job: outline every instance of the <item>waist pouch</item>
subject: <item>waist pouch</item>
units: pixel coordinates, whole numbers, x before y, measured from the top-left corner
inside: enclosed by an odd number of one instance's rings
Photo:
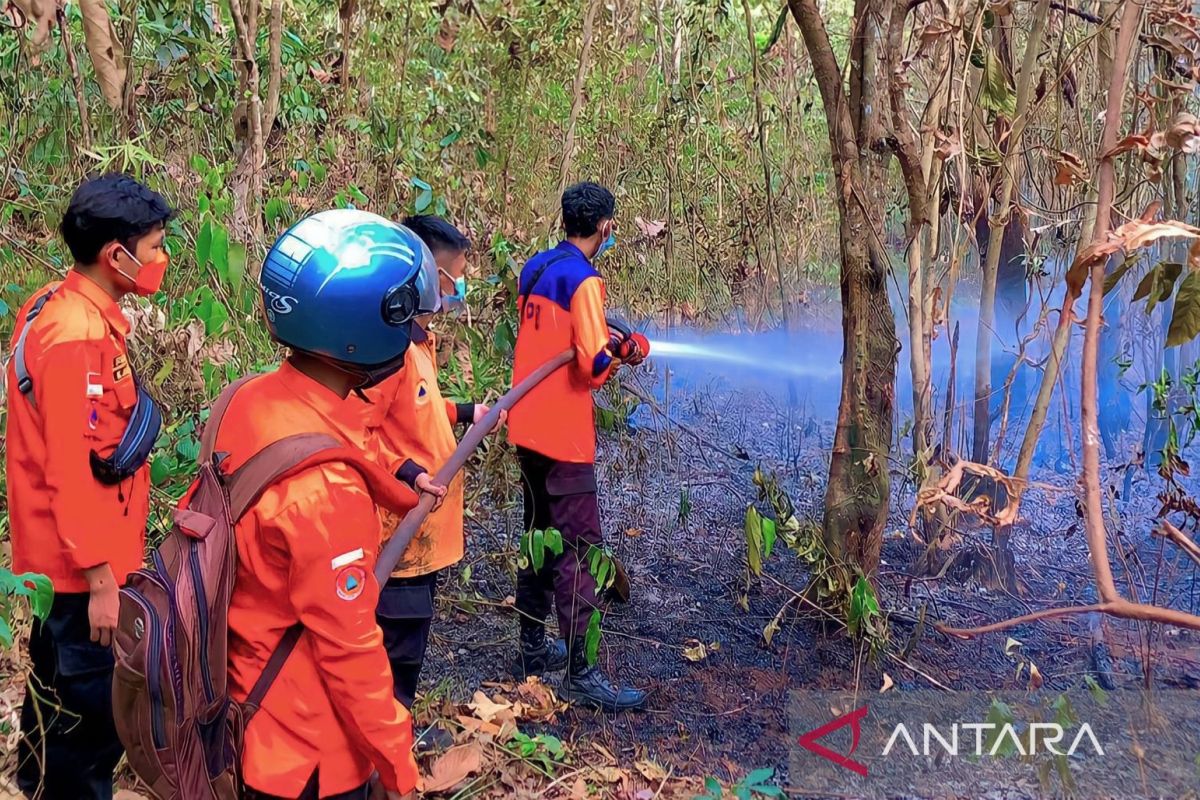
[[[139,383],[137,389],[137,401],[119,444],[110,456],[102,457],[93,449],[90,454],[90,466],[94,477],[101,483],[107,485],[116,485],[131,477],[146,463],[158,437],[162,423],[161,413],[154,399]]]

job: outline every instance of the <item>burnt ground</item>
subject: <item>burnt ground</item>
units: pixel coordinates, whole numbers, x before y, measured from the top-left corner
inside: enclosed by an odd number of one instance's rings
[[[632,603],[613,607],[605,618],[601,662],[610,673],[653,691],[649,711],[612,717],[588,710],[568,710],[551,725],[521,725],[526,734],[544,731],[574,742],[577,753],[597,742],[625,763],[648,757],[680,774],[737,780],[751,769],[774,767],[779,785],[787,786],[789,740],[786,702],[790,689],[860,689],[869,695],[889,679],[899,689],[1027,689],[1030,662],[1036,665],[1048,691],[1083,687],[1088,674],[1110,687],[1140,686],[1148,663],[1152,682],[1160,686],[1200,686],[1200,635],[1085,615],[1051,619],[961,642],[933,630],[935,620],[962,627],[994,622],[1046,607],[1095,602],[1083,531],[1071,489],[1076,472],[1043,470],[1034,478],[1062,491],[1030,491],[1012,541],[1022,589],[1016,596],[987,588],[968,574],[953,572],[939,579],[910,578],[910,567],[923,549],[907,532],[914,491],[894,459],[892,512],[879,581],[880,603],[889,613],[890,643],[885,656],[870,662],[837,627],[789,612],[769,647],[761,631],[808,578],[803,562],[781,545],[766,563],[764,577],[749,584],[747,611],[737,605],[747,586],[743,526],[746,505],[756,501],[753,469],[775,470],[801,516],[819,520],[833,424],[832,402],[818,408],[811,397],[837,398],[836,386],[811,386],[808,391],[736,381],[673,382],[669,395],[674,416],[692,432],[683,432],[643,405],[631,418],[632,430],[602,436],[598,467],[606,537],[633,577]],[[444,586],[424,679],[436,698],[462,703],[487,682],[503,681],[516,646],[516,620],[509,603],[520,525],[520,505],[498,507],[489,500],[477,504],[468,530],[470,582],[452,577]],[[1163,603],[1194,610],[1193,565],[1149,535],[1161,481],[1140,470],[1110,527],[1118,585],[1129,595],[1131,574]],[[959,550],[987,542],[991,529],[961,521]],[[720,647],[696,664],[682,656],[689,638]],[[920,636],[913,636],[922,605],[929,620]],[[1123,490],[1123,472],[1108,474],[1110,484]],[[1004,649],[1009,636],[1023,643],[1009,656]],[[1096,628],[1105,635],[1102,647],[1092,646]],[[745,450],[746,460],[719,452]],[[681,515],[681,497],[691,508]]]

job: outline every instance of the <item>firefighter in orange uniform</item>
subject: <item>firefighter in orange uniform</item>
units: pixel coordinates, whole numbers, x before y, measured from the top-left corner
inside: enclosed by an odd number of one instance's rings
[[[158,291],[168,262],[163,229],[172,212],[163,197],[125,175],[109,174],[86,181],[74,193],[59,228],[75,262],[65,278],[36,292],[18,312],[7,376],[6,470],[14,572],[44,573],[56,591],[48,618],[34,623],[29,645],[32,675],[22,710],[17,781],[24,794],[54,800],[112,798],[114,769],[123,752],[112,721],[111,688],[114,659],[109,643],[117,620],[119,582],[142,565],[149,490],[147,460],[161,423],[158,408],[133,375],[125,342],[131,326],[116,303],[129,292],[148,296]]]
[[[444,399],[438,386],[436,341],[426,326],[436,311],[454,311],[465,303],[465,268],[470,242],[456,227],[438,216],[426,215],[406,218],[403,225],[417,235],[430,251],[425,260],[430,269],[423,282],[422,314],[412,324],[412,341],[402,370],[378,386],[366,391],[367,405],[353,395],[346,401],[351,414],[366,415],[370,453],[376,462],[413,488],[439,496],[439,504],[417,532],[386,585],[382,587],[377,616],[391,664],[395,696],[410,709],[414,700],[434,614],[434,600],[440,571],[459,562],[465,553],[463,480],[460,473],[447,487],[435,484],[430,475],[444,464],[457,445],[453,426],[478,423],[490,408],[482,403],[457,403]],[[418,737],[417,750],[438,750],[450,744],[448,733],[435,726]],[[385,541],[401,520],[384,512]]]
[[[566,548],[561,555],[549,557],[540,571],[529,565],[518,571],[516,602],[520,625],[520,651],[513,670],[519,677],[568,667],[563,687],[566,698],[611,711],[639,708],[645,704],[645,692],[613,685],[599,668],[587,662],[584,638],[593,612],[598,606],[596,581],[587,568],[589,549],[603,545],[594,466],[596,448],[592,391],[603,385],[619,362],[637,364],[645,357],[640,337],[611,338],[605,316],[603,279],[592,264],[614,243],[615,198],[607,189],[591,182],[570,186],[562,195],[562,217],[566,238],[554,248],[531,257],[520,275],[518,307],[520,321],[513,364],[514,385],[561,351],[573,346],[577,359],[548,377],[513,407],[509,420],[509,440],[515,445],[523,479],[525,530],[558,528]],[[547,641],[544,623],[554,602],[561,634],[570,645],[566,659],[560,644]]]
[[[375,613],[380,590],[372,574],[382,535],[376,507],[360,474],[345,464],[316,466],[272,486],[237,524],[238,568],[229,613],[230,688],[235,700],[244,701],[286,630],[298,621],[304,628],[300,639],[247,728],[241,763],[247,799],[366,800],[375,772],[389,799],[410,795],[417,782],[410,714],[393,695],[391,675]],[[216,438],[216,452],[227,454],[223,470],[234,470],[260,449],[293,433],[323,433],[365,450],[365,426],[344,412],[347,395],[384,380],[402,366],[409,341],[409,327],[418,305],[414,286],[422,255],[419,240],[393,223],[362,211],[338,210],[307,217],[281,236],[266,258],[260,280],[268,325],[274,338],[292,350],[287,360],[274,372],[252,380],[234,395]]]

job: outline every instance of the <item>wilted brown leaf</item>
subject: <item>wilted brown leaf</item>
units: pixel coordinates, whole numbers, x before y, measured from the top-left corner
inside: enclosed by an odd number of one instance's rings
[[[564,708],[565,704],[560,703],[549,686],[535,676],[531,676],[515,690],[520,703],[513,708],[517,713],[518,719],[530,721],[549,721],[555,716],[556,712]]]
[[[125,54],[119,39],[112,25],[105,0],[78,0],[83,20],[85,43],[91,59],[97,81],[110,108],[117,109],[121,108],[126,74]]]
[[[1181,150],[1185,153],[1190,154],[1200,153],[1200,119],[1188,112],[1180,112],[1175,118],[1165,135],[1167,144],[1172,148]]]
[[[1068,151],[1060,151],[1054,184],[1067,186],[1084,182],[1086,178],[1086,169],[1081,157]]]
[[[50,30],[55,22],[55,0],[9,0],[9,4],[5,9],[14,26],[33,25],[32,42],[36,51],[42,50],[47,45]]]
[[[456,40],[458,31],[458,27],[448,16],[444,16],[439,27],[438,33],[436,37],[436,42],[444,51],[449,52],[453,50]]]
[[[935,154],[941,161],[947,161],[962,153],[962,145],[957,133],[953,132],[948,134],[939,130],[935,132]]]
[[[457,722],[467,731],[471,733],[494,736],[498,736],[502,728],[494,723],[481,720],[474,716],[462,715],[457,715]]]
[[[482,750],[476,742],[458,745],[448,750],[434,762],[424,782],[424,792],[446,791],[455,787],[471,775],[480,771],[482,760]]]

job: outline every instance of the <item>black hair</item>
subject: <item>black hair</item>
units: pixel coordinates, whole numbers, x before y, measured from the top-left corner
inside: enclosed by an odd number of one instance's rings
[[[587,237],[595,234],[601,222],[614,217],[615,211],[615,199],[612,193],[601,185],[591,182],[581,182],[568,187],[564,192],[561,198],[563,226],[568,237]]]
[[[174,212],[163,197],[128,175],[117,173],[110,173],[86,180],[75,191],[61,222],[59,229],[76,263],[87,265],[95,263],[102,248],[110,242],[117,241],[132,252],[137,241],[148,233],[159,228],[173,216]]]
[[[471,241],[455,226],[439,216],[433,215],[418,215],[405,218],[401,223],[416,233],[435,255],[441,251],[466,252],[471,248]]]

